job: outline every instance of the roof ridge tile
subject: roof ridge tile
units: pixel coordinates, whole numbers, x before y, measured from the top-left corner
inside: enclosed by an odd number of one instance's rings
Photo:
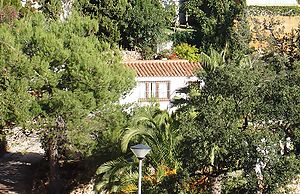
[[[163,77],[167,76],[174,77],[188,77],[193,76],[195,71],[197,68],[201,68],[201,64],[198,62],[190,62],[186,60],[136,60],[134,61],[124,62],[124,64],[131,68],[136,72],[139,77]]]

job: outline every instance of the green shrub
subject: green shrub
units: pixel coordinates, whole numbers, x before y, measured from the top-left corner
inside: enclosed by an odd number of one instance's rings
[[[195,37],[194,31],[176,31],[175,33],[171,35],[171,40],[173,41],[174,45],[178,45],[184,43],[190,43],[190,44],[194,43]]]
[[[179,58],[188,60],[192,62],[196,62],[200,60],[200,58],[199,49],[195,47],[197,46],[192,46],[186,43],[184,43],[177,45],[174,49],[174,51]]]

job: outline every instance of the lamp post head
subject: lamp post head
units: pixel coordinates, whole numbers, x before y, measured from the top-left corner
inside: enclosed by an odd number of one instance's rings
[[[138,144],[134,146],[131,146],[130,148],[131,150],[138,159],[140,160],[144,159],[146,155],[150,152],[151,148],[148,146],[142,144]]]

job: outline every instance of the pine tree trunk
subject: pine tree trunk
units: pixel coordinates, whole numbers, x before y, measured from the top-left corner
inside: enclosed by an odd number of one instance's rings
[[[65,127],[65,123],[64,119],[60,116],[56,118],[56,127],[52,129],[52,136],[49,141],[49,153],[50,173],[50,177],[49,190],[50,194],[60,194],[62,190],[62,187],[59,175],[59,146],[58,146],[62,141],[62,135],[64,132]]]
[[[219,176],[215,176],[217,177],[211,177],[211,193],[214,194],[221,194],[221,188],[222,190],[221,181],[221,177]]]
[[[60,185],[59,177],[58,154],[57,139],[55,135],[54,137],[50,139],[49,146],[49,159],[50,171],[50,175],[49,190],[50,194],[59,194],[61,190]]]

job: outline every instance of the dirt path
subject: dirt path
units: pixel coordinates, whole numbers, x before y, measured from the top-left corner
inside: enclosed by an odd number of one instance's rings
[[[32,189],[32,179],[33,177],[35,164],[42,160],[43,156],[37,153],[28,153],[24,154],[18,153],[6,153],[0,160],[0,193],[7,194],[11,194],[15,193],[20,194],[30,194]]]
[[[33,177],[35,170],[36,165],[43,159],[44,152],[41,148],[38,138],[37,134],[24,135],[19,128],[15,128],[9,136],[7,136],[8,152],[4,156],[0,158],[0,194],[31,194]]]

